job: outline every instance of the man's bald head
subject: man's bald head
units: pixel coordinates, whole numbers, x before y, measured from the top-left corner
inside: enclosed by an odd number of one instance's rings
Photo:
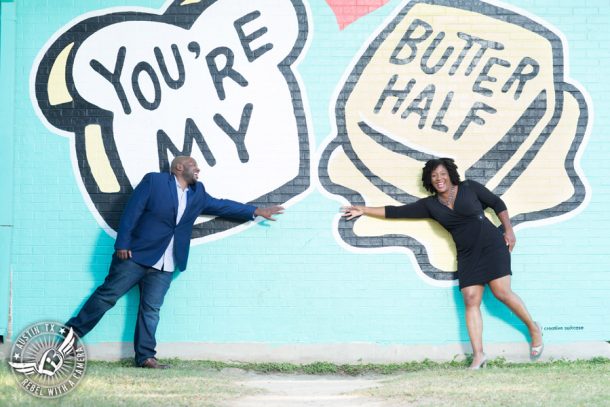
[[[185,164],[194,161],[192,157],[186,156],[176,156],[173,160],[171,164],[170,170],[174,175],[178,171],[179,167],[183,168]]]
[[[178,156],[174,158],[171,164],[171,171],[182,186],[184,187],[187,185],[192,185],[196,183],[198,179],[198,175],[200,171],[195,160],[191,157],[185,156]]]

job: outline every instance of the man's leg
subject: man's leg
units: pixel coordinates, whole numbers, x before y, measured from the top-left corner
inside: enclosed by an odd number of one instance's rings
[[[69,320],[66,325],[72,327],[78,336],[82,338],[85,335],[98,323],[105,313],[115,305],[116,301],[144,277],[148,268],[139,265],[131,260],[121,260],[114,254],[108,274],[103,284],[98,287],[90,297],[77,315]]]
[[[148,358],[154,358],[156,354],[156,342],[155,335],[159,319],[159,312],[164,300],[165,295],[172,281],[173,273],[164,271],[160,271],[149,268],[144,278],[139,282],[140,294],[140,302],[134,338],[134,345],[136,364],[140,367]]]

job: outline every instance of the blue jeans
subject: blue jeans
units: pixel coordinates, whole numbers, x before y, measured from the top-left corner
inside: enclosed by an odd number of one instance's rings
[[[140,366],[146,359],[156,356],[156,342],[155,335],[159,319],[159,311],[172,280],[172,273],[158,270],[145,266],[140,265],[131,260],[121,260],[114,254],[108,275],[103,284],[98,287],[90,297],[77,315],[69,320],[66,325],[72,327],[79,337],[82,337],[92,330],[101,319],[105,313],[115,305],[116,301],[132,288],[135,284],[139,284],[140,301],[134,337],[135,363]]]

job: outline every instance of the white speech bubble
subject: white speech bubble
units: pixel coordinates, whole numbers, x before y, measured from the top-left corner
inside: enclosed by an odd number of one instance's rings
[[[175,155],[189,155],[196,159],[201,169],[200,178],[212,196],[259,204],[284,204],[302,194],[309,185],[309,135],[303,98],[294,68],[307,42],[307,10],[299,0],[260,0],[238,3],[227,0],[209,1],[170,1],[162,12],[138,9],[112,9],[89,14],[67,25],[42,50],[34,66],[32,78],[33,97],[43,120],[55,131],[74,137],[74,167],[79,169],[83,190],[91,202],[92,210],[110,231],[117,227],[117,216],[133,188],[146,173],[165,170]],[[235,222],[215,220],[213,225],[196,228],[193,237],[202,237],[220,233],[235,226]]]

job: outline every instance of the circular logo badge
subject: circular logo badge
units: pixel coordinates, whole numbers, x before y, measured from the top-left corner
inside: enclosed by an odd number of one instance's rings
[[[55,398],[65,395],[74,389],[83,378],[86,368],[86,351],[82,343],[72,329],[60,323],[44,321],[31,325],[22,331],[13,344],[11,350],[9,363],[20,387],[33,396],[44,398]]]

